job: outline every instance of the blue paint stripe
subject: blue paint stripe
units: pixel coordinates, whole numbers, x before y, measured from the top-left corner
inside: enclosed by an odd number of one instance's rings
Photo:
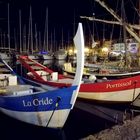
[[[70,103],[73,92],[77,87],[78,86],[71,86],[71,87],[59,89],[53,91],[49,91],[41,93],[29,95],[19,96],[1,96],[0,99],[0,107],[11,110],[16,111],[31,112],[38,111],[50,111],[54,110],[55,106],[56,106],[57,98],[59,97],[60,99],[58,107],[56,110],[65,109],[69,109],[71,108],[71,104]]]

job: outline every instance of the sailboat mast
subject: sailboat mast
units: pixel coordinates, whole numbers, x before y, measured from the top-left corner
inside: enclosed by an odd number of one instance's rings
[[[0,44],[2,48],[3,44],[3,39],[2,30],[0,34],[1,42]]]
[[[15,51],[16,49],[18,52],[17,44],[16,31],[14,28],[14,40],[15,44],[14,42],[15,47]]]
[[[126,35],[126,26],[125,15],[126,17],[124,6],[124,0],[122,0],[121,11],[122,9],[122,17],[123,31],[123,39],[125,46],[125,67],[127,64],[127,48]]]
[[[32,24],[32,8],[30,6],[30,25],[31,29],[30,27],[31,33],[31,52],[33,55],[33,37]]]
[[[33,39],[32,26],[32,9],[30,5],[30,9],[29,22],[29,27],[28,40],[28,53],[30,50],[29,48],[31,47],[31,54],[33,54]]]
[[[138,7],[139,11],[138,10],[139,17],[139,26],[140,24],[140,0],[139,1],[139,9]],[[139,31],[139,38],[140,36],[140,29]]]
[[[42,49],[41,36],[40,30],[38,34],[39,38],[39,43],[38,41],[39,45],[39,51],[43,50]]]
[[[28,50],[26,42],[27,37],[26,39],[26,25],[24,25],[23,30],[23,52],[26,52]]]
[[[19,23],[20,35],[20,54],[22,52],[21,39],[21,10],[19,10]]]
[[[8,45],[9,51],[10,53],[10,47],[11,49],[10,42],[10,27],[9,14],[9,2],[8,4]]]
[[[92,41],[94,42],[94,31],[95,27],[94,24],[94,20],[93,22],[93,37]],[[93,14],[93,18],[95,16],[94,12]]]
[[[62,50],[64,48],[63,39],[63,27],[62,30],[62,38],[61,42],[62,40],[61,44],[62,48],[61,46]]]
[[[94,0],[97,2],[104,8],[112,15],[113,15],[115,19],[117,19],[121,24],[122,21],[120,17],[109,7],[104,3],[106,2],[99,0]],[[140,44],[140,39],[136,33],[134,31],[129,25],[126,25],[125,27],[128,33],[130,33],[131,37],[132,35]]]
[[[38,51],[38,40],[37,27],[35,23],[35,25],[35,51]]]
[[[6,46],[6,33],[4,33],[3,38],[3,48],[7,47]]]
[[[48,51],[48,8],[46,8],[46,16],[45,23],[44,36],[43,49],[43,50]]]
[[[46,10],[47,22],[47,35],[46,33],[47,37],[47,44],[46,42],[47,48],[47,52],[49,48],[48,45],[48,7]]]
[[[53,45],[54,51],[58,50],[56,48],[56,40],[55,33],[56,35],[55,31],[55,27],[53,33],[54,34],[53,37],[54,42],[53,40]]]

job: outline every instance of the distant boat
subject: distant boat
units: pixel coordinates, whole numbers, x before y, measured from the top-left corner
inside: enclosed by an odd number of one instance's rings
[[[12,53],[10,52],[12,49],[9,50],[9,48],[0,48],[0,54],[1,58],[5,60],[9,60],[12,59]]]
[[[140,71],[134,71],[130,72],[124,71],[123,72],[115,69],[105,69],[104,67],[104,69],[99,65],[94,64],[89,66],[93,68],[86,68],[86,67],[84,68],[83,77],[89,78],[91,75],[95,75],[97,79],[101,79],[105,77],[109,80],[112,80],[124,78],[133,76],[140,75]],[[64,67],[63,70],[65,74],[65,76],[71,76],[71,77],[75,75],[75,68],[71,66],[71,63],[68,63],[66,66],[64,63]]]
[[[39,53],[39,55],[40,59],[47,60],[53,60],[54,58],[52,49],[52,45],[49,44],[48,37],[49,32],[48,31],[48,8],[46,8],[46,16],[45,23],[44,34],[43,47]]]
[[[5,46],[5,43],[1,44],[0,51],[0,57],[5,60],[10,60],[12,57],[11,52],[15,50],[11,49],[10,36],[10,26],[9,13],[9,2],[8,4],[8,8],[7,6],[8,10],[7,8],[8,12],[7,10],[8,15],[7,19],[8,18],[7,24],[8,22],[8,28],[7,26],[8,33],[7,34],[8,46]],[[5,41],[5,33],[4,35],[4,43]]]
[[[51,52],[47,51],[41,51],[41,53],[40,51],[38,55],[41,60],[53,60],[54,58],[53,54]]]
[[[52,59],[48,60],[39,60],[37,61],[45,66],[52,65],[53,61]]]
[[[67,56],[68,55],[64,45],[63,36],[63,28],[62,31],[62,39],[61,46],[57,46],[59,47],[54,53],[54,55],[55,59],[60,60],[66,60]]]
[[[78,92],[80,85],[82,76],[82,72],[81,68],[83,67],[84,63],[84,52],[83,54],[84,45],[82,25],[83,24],[79,23],[78,30],[76,35],[74,39],[75,44],[79,51],[77,63],[78,67],[77,68],[77,72],[73,83],[72,86],[65,88],[67,87],[61,88],[55,88],[34,82],[35,81],[28,80],[24,78],[17,75],[12,69],[5,61],[1,59],[0,67],[1,66],[6,66],[7,70],[3,68],[0,69],[1,72],[0,77],[0,87],[1,85],[0,94],[0,110],[4,113],[14,118],[22,121],[28,123],[35,125],[42,126],[50,128],[62,128],[64,125],[70,112],[74,105],[78,94]],[[26,84],[23,83],[26,81]],[[27,85],[28,82],[29,85]]]
[[[27,71],[27,76],[28,78],[40,83],[45,84],[47,84],[51,86],[58,87],[67,87],[71,86],[72,82],[73,82],[73,78],[68,78],[61,74],[59,74],[56,70],[56,72],[50,69],[46,66],[45,66],[38,62],[31,59],[27,56],[19,56],[19,60],[21,64],[28,72]]]
[[[54,54],[55,59],[60,60],[66,60],[67,54],[65,50],[63,49],[59,49],[61,50],[56,51]]]

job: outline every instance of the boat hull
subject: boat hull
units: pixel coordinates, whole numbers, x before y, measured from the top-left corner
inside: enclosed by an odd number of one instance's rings
[[[133,102],[139,94],[140,92],[140,88],[138,88],[135,92],[135,97],[133,97],[134,95],[134,89],[130,90],[121,91],[115,92],[79,92],[78,98],[86,99],[90,100],[94,100],[99,102],[99,101],[101,102],[118,103],[116,102],[120,103],[125,102],[123,103],[129,102]]]
[[[53,117],[49,123],[47,122],[49,121],[48,118],[50,118],[53,112],[54,111],[40,112],[25,112],[13,111],[1,108],[0,109],[4,114],[5,114],[20,121],[35,125],[39,126],[46,127],[54,129],[58,129],[63,127],[64,123],[66,120],[70,111],[70,109],[59,110],[55,111],[54,115],[53,116]],[[59,116],[59,121],[58,119]]]
[[[72,87],[54,90],[45,92],[41,92],[34,94],[27,94],[21,95],[0,96],[0,110],[4,113],[12,117],[21,121],[35,125],[52,128],[62,128],[68,116],[72,106],[71,101],[71,97],[72,99],[73,91],[78,87],[76,86],[72,86]]]
[[[107,102],[132,102],[137,98],[140,93],[140,76],[132,76],[134,77],[127,78],[116,80],[108,81],[100,83],[91,83],[81,84],[78,96],[80,98],[92,100]]]
[[[101,79],[105,77],[109,80],[114,80],[119,79],[126,78],[134,76],[140,75],[140,71],[131,72],[121,73],[108,73],[104,72],[100,73],[97,73],[93,71],[94,72],[90,72],[90,73],[85,71],[84,73],[83,71],[83,77],[89,78],[91,74],[92,75],[95,75],[97,79]],[[75,72],[76,71],[63,69],[63,71],[65,74],[65,75],[69,76],[73,76],[74,78]]]

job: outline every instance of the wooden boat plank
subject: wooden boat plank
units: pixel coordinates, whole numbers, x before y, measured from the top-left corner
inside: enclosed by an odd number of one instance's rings
[[[31,66],[32,69],[37,70],[42,70],[42,67],[38,66]]]
[[[34,62],[30,61],[26,61],[27,64],[36,64]]]
[[[71,78],[67,79],[60,79],[55,82],[60,83],[67,83],[71,84],[73,81],[73,79],[69,79]],[[52,82],[54,82],[53,79]],[[50,82],[51,82],[51,81],[50,80]]]
[[[0,73],[6,72],[10,72],[11,71],[5,68],[0,68]]]
[[[4,66],[4,64],[2,63],[0,63],[0,67]]]

